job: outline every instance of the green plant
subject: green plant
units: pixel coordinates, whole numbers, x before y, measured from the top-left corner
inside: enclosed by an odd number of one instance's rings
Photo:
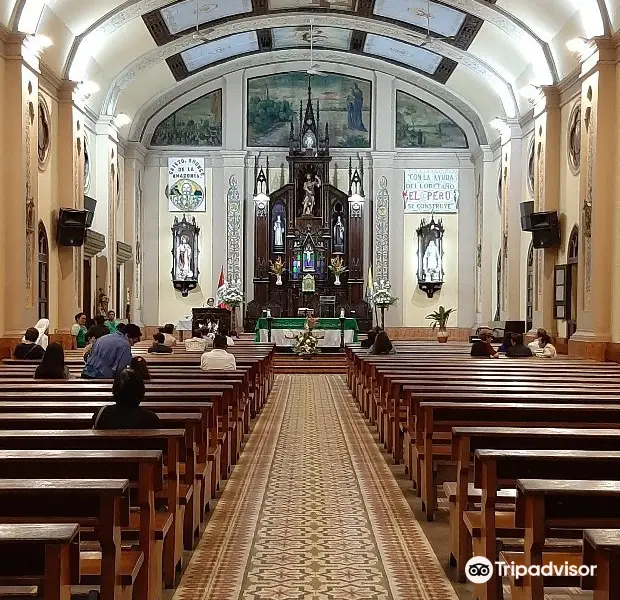
[[[446,310],[444,306],[439,306],[438,310],[429,314],[425,318],[432,321],[432,329],[435,330],[438,326],[440,330],[445,330],[450,316],[454,312],[457,310],[452,308]]]

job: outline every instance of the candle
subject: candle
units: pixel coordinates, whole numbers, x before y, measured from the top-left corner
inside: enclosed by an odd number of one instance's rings
[[[340,314],[340,318],[345,318],[345,309],[343,308],[341,308]]]

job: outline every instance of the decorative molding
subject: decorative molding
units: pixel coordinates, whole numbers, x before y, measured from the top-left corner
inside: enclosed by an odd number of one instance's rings
[[[84,249],[84,257],[93,257],[106,248],[106,239],[105,235],[89,228],[86,231],[83,249]]]
[[[581,128],[582,124],[581,107],[581,103],[579,99],[572,107],[568,122],[567,135],[567,160],[571,171],[574,175],[578,175],[580,171],[581,161]]]
[[[314,58],[320,62],[326,70],[329,63],[333,63],[333,70],[338,73],[343,62],[368,71],[381,71],[423,90],[438,99],[445,102],[470,123],[479,144],[484,146],[488,143],[486,130],[482,120],[475,108],[453,91],[427,78],[400,66],[367,56],[360,56],[344,52],[316,50]],[[213,86],[220,85],[218,80],[230,72],[262,66],[256,61],[265,60],[266,54],[256,54],[236,59],[191,76],[182,82],[176,83],[144,105],[138,110],[129,134],[130,140],[141,141],[150,135],[150,121],[160,120],[172,114],[173,110],[159,118],[158,113],[183,96],[204,86]],[[291,62],[291,70],[298,70],[295,61],[307,62],[310,57],[309,51],[298,51],[293,58],[289,49],[269,53],[270,64],[279,63],[285,65]],[[358,65],[359,59],[363,60],[364,66]],[[203,90],[196,94],[197,99]]]
[[[229,179],[229,187],[227,195],[227,275],[229,280],[234,282],[241,279],[241,248],[242,244],[241,240],[242,228],[241,201],[237,178],[234,173]]]
[[[34,269],[35,227],[36,219],[36,205],[32,190],[33,182],[32,169],[33,137],[36,145],[37,136],[34,132],[34,123],[37,113],[33,100],[27,100],[24,105],[25,143],[25,191],[24,208],[25,214],[24,218],[25,228],[25,293],[26,307],[30,308],[34,307],[33,273]],[[33,87],[30,81],[28,87],[29,97],[33,96]]]
[[[379,281],[384,280],[389,281],[389,209],[390,197],[388,189],[388,181],[385,176],[381,176],[378,183],[379,189],[376,199],[375,228],[375,279]]]
[[[309,15],[295,13],[252,17],[234,21],[229,21],[211,32],[205,32],[204,39],[196,40],[191,33],[165,45],[156,48],[140,56],[125,67],[113,80],[102,106],[102,114],[115,115],[116,106],[121,93],[146,69],[156,63],[208,41],[240,33],[272,27],[302,26],[307,24]],[[509,82],[502,78],[496,70],[473,54],[438,40],[434,40],[426,45],[427,49],[467,67],[486,82],[493,89],[498,89],[500,98],[509,117],[519,116],[519,106],[513,89]],[[314,13],[315,26],[338,27],[359,30],[419,45],[426,38],[404,26],[381,22],[372,19],[355,16]],[[299,50],[293,50],[291,54],[296,58]]]
[[[129,261],[133,258],[133,249],[131,245],[121,241],[116,241],[116,261],[117,265],[121,265]]]
[[[589,88],[587,95],[589,105],[582,114],[582,118],[587,134],[587,152],[586,195],[582,206],[583,218],[584,246],[584,311],[587,312],[591,309],[592,301],[592,222],[593,200],[593,169],[596,158],[596,154],[594,140],[597,122],[597,107],[591,104],[592,93],[592,89]]]

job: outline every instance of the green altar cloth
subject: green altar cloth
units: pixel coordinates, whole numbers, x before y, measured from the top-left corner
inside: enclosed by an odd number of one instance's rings
[[[303,330],[306,318],[273,318],[271,324],[272,331],[285,329],[292,330]],[[320,318],[315,329],[327,331],[332,330],[340,330],[341,324],[339,318]],[[346,318],[344,324],[345,331],[353,331],[353,341],[357,343],[359,330],[356,318]],[[267,318],[261,318],[257,320],[255,330],[256,334],[255,341],[261,342],[260,331],[268,329]]]

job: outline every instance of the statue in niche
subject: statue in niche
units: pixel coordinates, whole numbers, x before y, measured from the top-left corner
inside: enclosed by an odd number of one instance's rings
[[[276,220],[273,226],[274,234],[274,247],[278,249],[284,248],[284,224],[282,223],[281,216],[277,214]]]
[[[193,273],[191,266],[192,249],[187,236],[183,235],[181,238],[181,242],[177,248],[177,265],[176,272],[179,279],[193,279]]]
[[[342,222],[342,218],[339,214],[333,229],[333,234],[334,252],[339,253],[344,252],[344,247],[345,227]]]
[[[315,148],[316,144],[315,136],[312,132],[308,131],[304,136],[303,141],[303,145],[304,149],[309,150],[311,150]]]
[[[321,181],[317,175],[313,175],[310,173],[306,173],[306,178],[303,185],[304,195],[302,210],[302,216],[314,216],[314,211],[316,203],[316,189],[322,185]]]
[[[441,257],[435,240],[431,239],[429,242],[423,257],[423,269],[425,281],[440,281],[441,265]]]
[[[315,266],[314,251],[312,247],[308,244],[304,247],[303,256],[303,271],[315,271]]]
[[[103,288],[99,288],[98,291],[97,307],[99,315],[107,315],[109,307],[109,300],[106,294],[104,293]]]

